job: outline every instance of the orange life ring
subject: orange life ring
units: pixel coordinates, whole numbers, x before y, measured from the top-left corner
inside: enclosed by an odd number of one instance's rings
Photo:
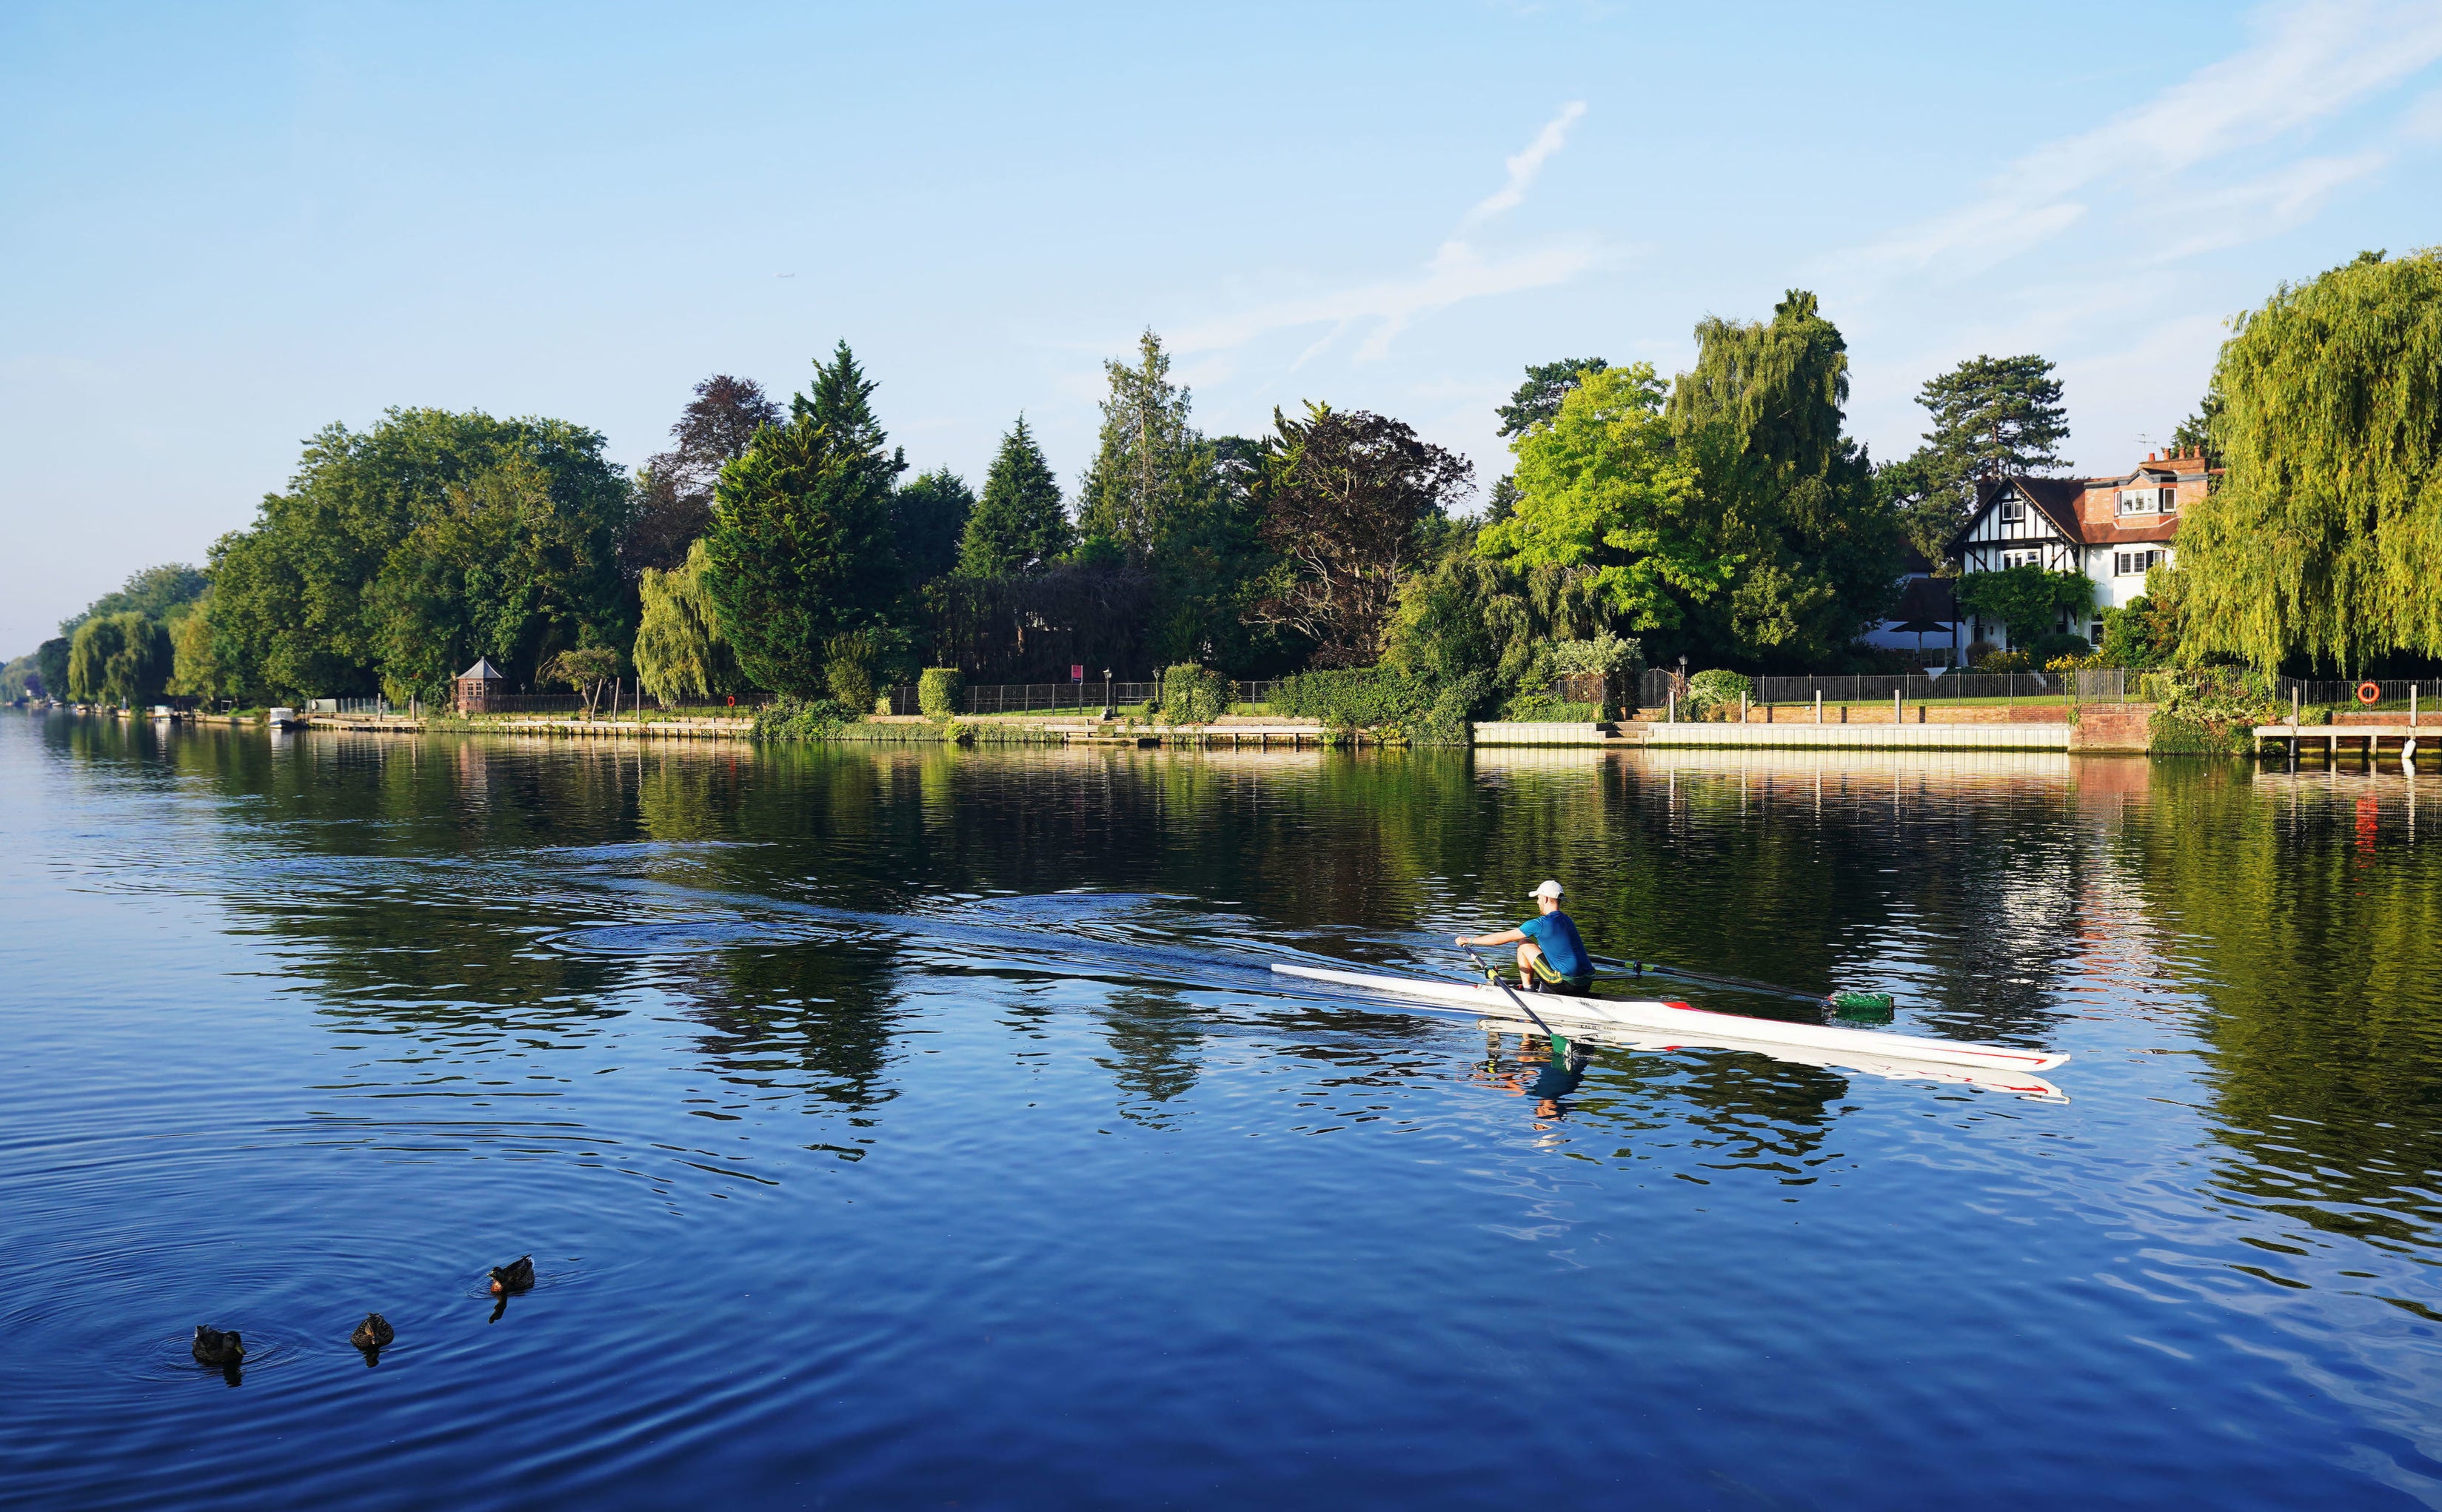
[[[737,702],[736,695],[729,695],[727,698],[727,706],[734,708]]]
[[[2372,680],[2360,682],[2355,690],[2356,699],[2363,705],[2371,706],[2379,701],[2381,695],[2379,684]]]

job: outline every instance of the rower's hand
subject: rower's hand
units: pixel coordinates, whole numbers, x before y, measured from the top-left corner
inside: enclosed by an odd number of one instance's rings
[[[1456,937],[1454,939],[1454,945],[1463,948],[1467,947],[1470,943],[1468,937]]]

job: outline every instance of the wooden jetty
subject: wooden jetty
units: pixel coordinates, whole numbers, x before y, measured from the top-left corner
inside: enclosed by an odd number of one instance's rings
[[[2432,751],[2437,748],[2433,737],[2442,734],[2442,727],[2428,731],[2414,720],[2392,723],[2308,724],[2287,722],[2255,726],[2254,737],[2259,753],[2269,744],[2285,748],[2292,761],[2304,753],[2321,750],[2328,763],[2338,763],[2345,745],[2354,753],[2360,752],[2370,765],[2378,760],[2386,742],[2401,758],[2413,760],[2420,749]]]

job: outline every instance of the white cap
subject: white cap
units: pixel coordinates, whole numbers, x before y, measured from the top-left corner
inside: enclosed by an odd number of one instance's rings
[[[1529,896],[1538,899],[1547,897],[1558,899],[1563,896],[1563,888],[1557,880],[1545,880]]]

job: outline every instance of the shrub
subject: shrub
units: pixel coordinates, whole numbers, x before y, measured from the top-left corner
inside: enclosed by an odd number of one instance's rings
[[[756,739],[796,740],[824,739],[835,736],[846,720],[853,716],[853,710],[847,710],[829,700],[805,701],[782,694],[756,710],[752,734]]]
[[[1600,707],[1593,703],[1561,700],[1547,694],[1522,694],[1510,699],[1502,711],[1503,720],[1515,722],[1586,723],[1597,721]]]
[[[1369,730],[1389,743],[1463,744],[1467,740],[1467,723],[1491,705],[1497,687],[1490,674],[1478,671],[1437,681],[1384,665],[1365,668],[1299,673],[1282,680],[1273,699],[1274,707],[1288,716],[1318,719],[1337,731]]]
[[[2049,666],[2053,661],[2063,658],[2082,658],[2089,654],[2091,648],[2087,639],[2072,633],[2056,631],[2036,637],[2024,649],[2028,659],[2034,666]]]
[[[867,630],[833,635],[823,644],[823,679],[830,700],[848,711],[861,711],[871,706],[875,698],[874,669],[883,650],[880,637]]]
[[[1233,689],[1230,681],[1218,672],[1191,663],[1173,665],[1163,673],[1160,683],[1160,709],[1163,720],[1170,724],[1208,724],[1229,708]]]
[[[921,672],[919,683],[918,698],[920,710],[928,718],[939,720],[952,720],[957,715],[963,693],[963,675],[957,667],[927,667]]]
[[[1990,673],[2021,672],[2032,670],[2033,666],[2030,656],[2023,650],[1992,652],[1974,665],[1975,671]]]
[[[2247,750],[2249,728],[2279,714],[2272,681],[2265,675],[2234,667],[2206,667],[2144,676],[2141,684],[2159,705],[2149,723],[2149,748],[2160,753],[2229,754]]]
[[[1732,671],[1716,669],[1700,672],[1690,679],[1682,702],[1684,716],[1692,720],[1711,719],[1715,710],[1726,710],[1753,693],[1753,682],[1748,676]]]

